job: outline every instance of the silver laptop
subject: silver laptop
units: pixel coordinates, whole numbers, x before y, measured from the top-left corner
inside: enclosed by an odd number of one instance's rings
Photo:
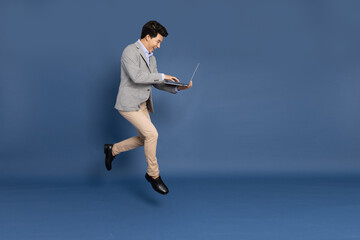
[[[190,83],[171,82],[173,81],[169,80],[169,82],[165,82],[166,85],[179,86],[188,86],[193,79],[194,76],[197,70],[200,63],[198,63],[189,82]]]

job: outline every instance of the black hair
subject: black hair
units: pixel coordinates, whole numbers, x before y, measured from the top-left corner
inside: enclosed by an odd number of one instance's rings
[[[156,37],[158,33],[164,37],[167,37],[168,33],[166,29],[166,28],[156,21],[153,20],[148,22],[143,26],[141,34],[141,39],[146,37],[146,35],[148,35],[152,38]]]

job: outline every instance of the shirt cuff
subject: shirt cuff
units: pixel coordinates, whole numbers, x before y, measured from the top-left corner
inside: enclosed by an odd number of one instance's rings
[[[176,93],[179,92],[178,87],[176,85],[174,89]]]
[[[162,76],[162,80],[163,82],[165,78],[163,73],[161,74]]]

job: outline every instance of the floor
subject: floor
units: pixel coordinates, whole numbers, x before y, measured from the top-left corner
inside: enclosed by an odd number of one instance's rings
[[[0,182],[0,239],[10,240],[15,239],[89,240],[95,239],[236,239],[257,240],[272,239],[276,240],[333,239],[360,239],[360,177],[352,176],[324,176],[320,177],[302,176],[274,176],[270,177],[255,176],[239,177],[241,176],[211,177],[163,178],[170,190],[169,195],[163,196],[153,191],[142,176],[137,178],[113,181],[108,183],[84,182],[60,182],[34,181]]]

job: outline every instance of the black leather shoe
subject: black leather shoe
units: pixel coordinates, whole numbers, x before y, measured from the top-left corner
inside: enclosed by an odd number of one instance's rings
[[[105,165],[107,170],[110,171],[112,167],[112,162],[115,157],[112,154],[112,150],[113,144],[106,144],[104,145],[105,161]]]
[[[169,191],[167,187],[163,182],[160,176],[158,178],[154,179],[146,173],[145,177],[148,182],[150,182],[154,190],[159,193],[164,195],[168,193]]]

